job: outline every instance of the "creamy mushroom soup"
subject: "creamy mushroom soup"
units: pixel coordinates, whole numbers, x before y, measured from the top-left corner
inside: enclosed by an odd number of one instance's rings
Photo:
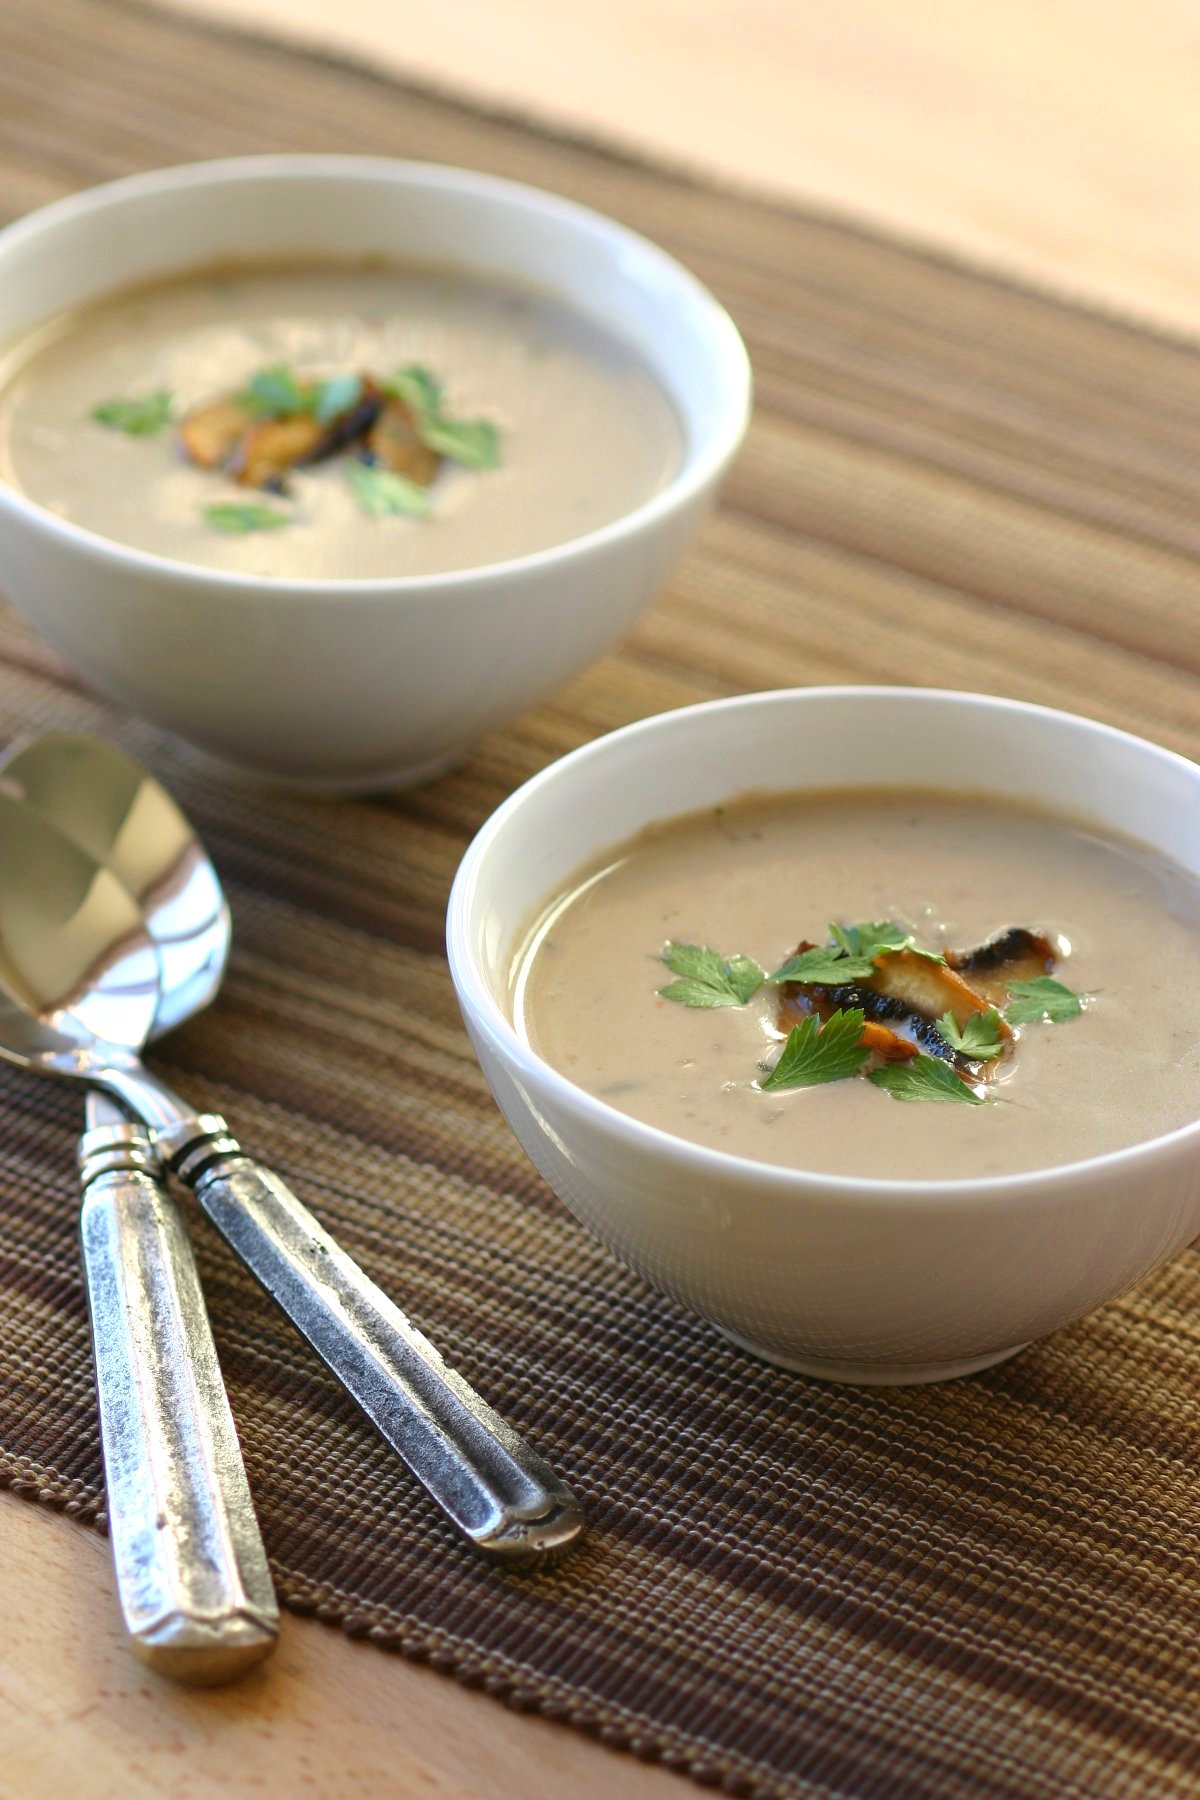
[[[665,487],[680,465],[684,447],[680,424],[663,392],[624,343],[547,296],[450,272],[358,265],[218,269],[128,291],[45,325],[0,358],[0,478],[61,517],[129,546],[191,564],[279,578],[380,578],[448,571],[511,559],[562,543],[618,519]]]
[[[580,1086],[635,1118],[720,1151],[793,1168],[891,1180],[989,1177],[1071,1162],[1134,1144],[1188,1123],[1200,1113],[1200,883],[1147,849],[1063,817],[978,796],[854,790],[741,800],[653,828],[613,850],[549,900],[513,959],[511,1002],[515,1025],[536,1051]]]

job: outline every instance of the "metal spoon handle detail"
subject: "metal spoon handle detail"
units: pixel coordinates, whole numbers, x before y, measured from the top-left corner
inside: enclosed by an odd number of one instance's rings
[[[512,1565],[544,1563],[573,1542],[583,1528],[583,1513],[576,1499],[546,1465],[443,1359],[438,1351],[338,1245],[278,1177],[246,1156],[219,1117],[204,1116],[155,1134],[158,1149],[193,1190],[207,1216],[455,1525],[494,1560]]]
[[[182,1220],[159,1180],[149,1137],[140,1127],[122,1123],[89,1129],[80,1141],[82,1251],[92,1329],[111,1541],[120,1603],[134,1652],[146,1665],[181,1682],[209,1685],[234,1679],[273,1650],[279,1628],[278,1608],[189,1242]]]

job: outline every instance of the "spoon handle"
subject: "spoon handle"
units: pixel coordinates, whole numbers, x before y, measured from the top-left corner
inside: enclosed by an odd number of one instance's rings
[[[157,1159],[142,1128],[125,1123],[94,1126],[80,1140],[79,1159],[84,1195],[80,1224],[104,1455],[108,1521],[121,1608],[135,1655],[158,1672],[183,1682],[209,1685],[234,1679],[273,1650],[279,1627],[278,1609],[187,1234],[177,1209],[157,1177]]]
[[[157,1148],[190,1186],[211,1221],[455,1525],[491,1559],[510,1565],[544,1563],[575,1540],[584,1526],[580,1504],[549,1468],[443,1359],[403,1312],[374,1284],[277,1177],[245,1155],[220,1118],[207,1115],[157,1133]]]

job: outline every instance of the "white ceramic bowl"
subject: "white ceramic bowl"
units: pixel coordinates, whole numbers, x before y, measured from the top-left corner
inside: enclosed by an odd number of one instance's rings
[[[617,732],[569,755],[518,790],[482,828],[461,865],[449,903],[450,964],[468,1030],[495,1097],[530,1158],[577,1217],[626,1264],[752,1350],[804,1373],[867,1383],[926,1382],[981,1370],[1119,1294],[1200,1234],[1200,1121],[1151,1142],[1088,1161],[1008,1178],[930,1182],[859,1180],[756,1164],[686,1142],[634,1120],[577,1087],[535,1054],[514,1030],[504,1005],[510,952],[531,915],[579,866],[651,821],[709,807],[746,790],[817,789],[859,784],[965,789],[1041,802],[1141,839],[1200,877],[1200,767],[1162,749],[1083,718],[1004,700],[938,691],[846,688],[772,692],[666,713]]]
[[[664,490],[618,521],[558,548],[461,573],[371,581],[281,581],[202,570],[129,549],[66,522],[0,482],[0,584],[74,667],[101,692],[220,757],[273,776],[343,789],[414,781],[452,763],[475,739],[526,709],[617,642],[655,594],[693,535],[745,430],[751,390],[746,352],[728,315],[690,273],[654,246],[606,218],[537,190],[464,170],[378,159],[296,155],[190,165],[119,181],[53,204],[0,232],[0,344],[66,309],[141,281],[226,259],[345,258],[388,253],[541,287],[619,335],[635,350],[676,407],[687,441],[681,470]]]

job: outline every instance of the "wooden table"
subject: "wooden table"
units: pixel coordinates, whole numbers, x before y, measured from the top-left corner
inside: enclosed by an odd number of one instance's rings
[[[130,1658],[116,1614],[107,1540],[6,1493],[0,1493],[0,1563],[4,1583],[5,1647],[0,1663],[0,1795],[38,1800],[183,1800],[215,1794],[429,1796],[444,1800],[566,1800],[619,1794],[629,1800],[679,1800],[680,1778],[615,1754],[568,1728],[518,1714],[439,1675],[317,1624],[284,1615],[280,1646],[268,1664],[232,1689],[186,1692],[144,1670]]]
[[[1200,107],[1200,22],[1186,1],[1012,0],[1002,9],[948,7],[940,0],[915,0],[901,12],[879,0],[849,0],[833,10],[770,0],[723,6],[713,0],[454,0],[451,6],[397,10],[385,0],[328,10],[322,0],[180,0],[181,4],[315,37],[580,130],[603,131],[733,178],[836,206],[962,252],[1187,328],[1200,327]],[[140,1670],[127,1655],[116,1618],[106,1542],[66,1520],[0,1493],[0,1566],[4,1571],[7,1646],[0,1667],[0,1793],[17,1796],[204,1795],[223,1791],[508,1797],[662,1796],[681,1793],[677,1777],[612,1754],[574,1732],[515,1714],[436,1675],[308,1622],[285,1618],[280,1652],[266,1668],[233,1690],[188,1695]]]
[[[613,139],[733,181],[858,216],[1052,286],[1194,329],[1200,324],[1200,11],[1187,0],[1016,0],[992,6],[939,0],[841,0],[833,7],[786,0],[468,0],[398,8],[393,0],[359,0],[351,7],[331,7],[326,0],[166,0],[179,8],[322,44],[576,132]]]

